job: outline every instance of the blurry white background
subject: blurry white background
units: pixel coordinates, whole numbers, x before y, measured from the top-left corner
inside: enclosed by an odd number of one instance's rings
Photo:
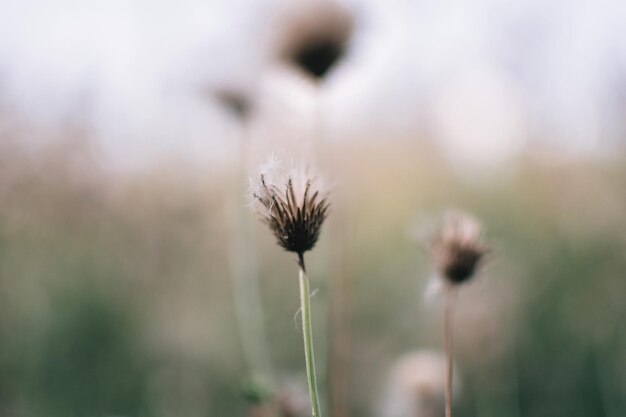
[[[500,163],[531,146],[556,146],[566,152],[610,154],[626,140],[626,2],[615,0],[588,2],[583,0],[517,1],[480,0],[468,1],[351,0],[342,3],[355,14],[356,31],[348,57],[322,88],[335,140],[413,140],[432,136],[453,159],[478,165]],[[276,70],[272,60],[272,32],[282,23],[276,17],[283,8],[299,6],[295,0],[185,0],[137,1],[3,0],[0,4],[0,111],[3,119],[12,117],[46,126],[77,124],[93,129],[99,139],[104,158],[124,167],[174,155],[203,164],[224,157],[237,136],[237,124],[210,94],[223,85],[257,91],[261,105],[280,110],[279,117],[296,121],[310,116],[310,92],[303,83]]]

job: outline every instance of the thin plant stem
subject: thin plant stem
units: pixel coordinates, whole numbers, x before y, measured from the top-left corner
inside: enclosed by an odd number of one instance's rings
[[[309,282],[305,267],[303,254],[298,254],[299,258],[299,275],[300,293],[303,335],[306,369],[308,385],[312,410],[312,417],[320,417],[320,410],[317,385],[315,368],[314,351],[312,335],[312,328],[310,304],[310,297]]]
[[[331,278],[329,282],[330,287],[329,310],[329,325],[330,331],[329,346],[329,358],[327,366],[328,396],[329,408],[328,412],[330,417],[349,417],[348,393],[348,380],[350,360],[349,356],[351,339],[350,332],[351,291],[350,274],[350,246],[348,229],[351,227],[350,220],[343,214],[350,211],[345,209],[345,201],[342,209],[338,209],[335,201],[335,216],[333,220],[333,226],[330,230],[332,250],[329,258]]]
[[[452,285],[447,285],[445,295],[444,329],[444,343],[446,358],[445,400],[445,417],[452,417],[452,403],[453,361],[453,321],[456,290]]]
[[[267,340],[264,313],[261,299],[255,246],[252,243],[254,239],[254,229],[250,222],[250,218],[247,207],[241,202],[241,197],[246,189],[245,163],[250,131],[248,121],[244,120],[241,125],[235,185],[236,195],[233,204],[234,217],[232,221],[234,231],[229,254],[236,320],[244,358],[250,376],[261,377],[263,382],[270,385],[274,383],[272,363]]]
[[[349,250],[345,236],[350,225],[350,220],[346,216],[340,217],[334,216],[333,225],[328,232],[332,235],[330,241],[330,252],[325,253],[330,266],[329,318],[328,324],[330,331],[327,362],[321,369],[326,371],[328,403],[328,416],[333,417],[347,417],[349,413],[348,401],[349,389],[348,385],[350,338],[349,320],[350,304],[350,293],[349,272],[347,259]],[[330,126],[327,122],[328,113],[326,110],[324,89],[317,84],[314,91],[315,95],[314,112],[314,132],[313,139],[314,151],[321,162],[330,172],[336,169],[332,156],[332,151],[329,140]],[[334,213],[338,214],[347,212],[344,201],[343,209],[337,209],[337,199],[333,203],[335,208]]]

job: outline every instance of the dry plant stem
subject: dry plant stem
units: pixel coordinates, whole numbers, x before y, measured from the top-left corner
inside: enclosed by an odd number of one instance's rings
[[[346,233],[345,229],[350,219],[334,217],[334,226],[327,231],[331,234],[330,252],[324,252],[330,265],[331,277],[330,281],[329,320],[330,336],[328,340],[328,363],[321,368],[326,371],[328,403],[328,416],[333,417],[346,417],[348,413],[348,356],[350,339],[348,322],[349,302],[349,290],[347,262],[346,258],[347,246],[343,237]],[[318,159],[329,171],[333,171],[332,149],[328,140],[330,126],[326,123],[328,114],[323,85],[315,85],[315,92],[313,137],[314,151]]]
[[[240,196],[245,192],[246,188],[245,162],[247,151],[249,131],[248,121],[243,121],[241,125],[241,136],[239,144],[239,158],[237,162],[236,194],[233,210],[235,214],[233,227],[234,231],[232,243],[230,248],[231,280],[233,287],[233,294],[239,338],[248,370],[251,374],[260,376],[269,384],[273,384],[273,369],[266,336],[264,314],[261,300],[257,267],[256,249],[252,243],[254,239],[252,227],[248,210],[240,200]]]
[[[314,351],[312,335],[312,329],[310,303],[310,298],[309,281],[306,272],[304,261],[303,254],[298,254],[299,260],[299,276],[302,322],[302,326],[304,345],[306,369],[308,385],[312,410],[312,417],[320,417],[320,411],[315,368]]]
[[[328,164],[329,155],[327,151],[325,139],[326,134],[325,127],[323,91],[318,85],[315,88],[313,124],[313,151],[317,158],[324,164]]]
[[[351,258],[349,236],[348,230],[351,224],[351,220],[343,214],[349,212],[344,205],[343,210],[336,210],[332,228],[330,229],[332,250],[329,256],[331,276],[329,283],[330,287],[329,310],[330,327],[329,350],[329,358],[327,366],[328,378],[329,417],[345,417],[349,416],[348,395],[348,380],[350,360],[350,321],[351,299],[350,271],[349,267]]]
[[[444,342],[446,358],[445,400],[445,417],[452,417],[452,395],[453,367],[453,323],[454,309],[456,294],[456,290],[454,286],[450,284],[446,285],[445,298],[444,327]]]

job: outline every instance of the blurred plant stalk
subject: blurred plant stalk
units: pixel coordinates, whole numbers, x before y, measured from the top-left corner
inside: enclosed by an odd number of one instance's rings
[[[233,300],[235,308],[239,337],[249,377],[264,385],[266,389],[273,387],[275,381],[272,363],[269,352],[264,315],[259,283],[257,258],[254,243],[254,231],[249,211],[242,200],[247,190],[247,177],[245,167],[248,146],[249,126],[247,119],[243,118],[240,124],[240,138],[234,190],[236,194],[232,198],[233,210],[228,211],[235,214],[232,218],[232,227],[233,231],[229,259],[230,263]]]
[[[330,331],[329,344],[329,357],[327,366],[328,378],[328,390],[330,413],[330,417],[349,417],[349,385],[351,334],[350,328],[352,299],[351,288],[351,267],[353,260],[351,250],[351,238],[354,227],[353,220],[347,213],[351,212],[352,204],[350,198],[343,193],[339,193],[332,225],[329,229],[330,241],[329,265],[330,269],[329,284],[329,322],[328,326]]]
[[[453,326],[454,308],[456,300],[456,288],[450,284],[446,284],[445,295],[444,329],[444,345],[446,360],[445,396],[445,417],[452,417],[452,393],[453,371]]]
[[[350,198],[345,198],[345,191],[336,198],[335,210],[336,214],[329,229],[329,251],[327,257],[329,272],[328,328],[330,332],[328,342],[328,360],[326,368],[328,385],[327,390],[329,405],[329,416],[334,417],[347,417],[349,413],[348,399],[349,395],[349,375],[350,331],[351,288],[349,279],[351,259],[349,237],[353,227],[353,219],[345,213],[351,213],[351,205]],[[328,139],[329,127],[326,122],[324,103],[324,90],[318,87],[315,91],[315,109],[314,120],[316,132],[314,144],[315,150],[326,169],[334,178],[337,170],[333,158],[333,150]]]

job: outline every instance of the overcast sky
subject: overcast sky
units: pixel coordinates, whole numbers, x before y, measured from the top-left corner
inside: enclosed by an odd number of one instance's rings
[[[352,0],[342,3],[356,15],[356,32],[349,58],[324,88],[335,136],[353,139],[374,136],[407,138],[418,132],[428,132],[456,157],[482,161],[505,158],[526,147],[529,138],[555,141],[571,149],[593,150],[608,148],[613,141],[625,141],[626,75],[626,1],[534,0],[516,1]],[[305,102],[310,91],[276,69],[269,57],[271,29],[276,29],[278,11],[298,2],[281,0],[99,0],[88,1],[2,0],[0,4],[0,104],[34,123],[56,124],[75,119],[92,127],[110,158],[128,161],[178,154],[203,159],[220,158],[235,133],[232,121],[207,93],[222,84],[253,86],[266,101],[283,103],[282,113],[286,118],[300,117],[310,109]]]

